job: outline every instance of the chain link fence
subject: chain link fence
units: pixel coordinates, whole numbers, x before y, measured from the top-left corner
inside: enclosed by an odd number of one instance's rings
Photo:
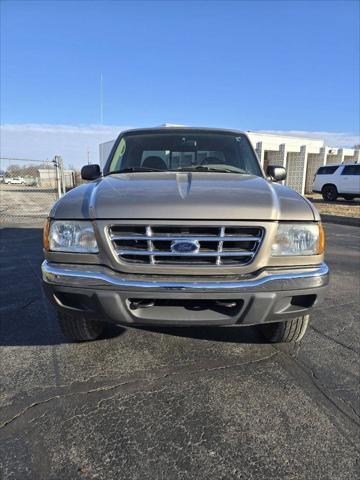
[[[47,216],[54,202],[68,189],[73,188],[76,184],[76,174],[70,170],[65,171],[63,167],[63,163],[60,157],[55,157],[53,161],[41,161],[25,159],[5,158],[0,158],[0,224],[37,224],[42,223]]]

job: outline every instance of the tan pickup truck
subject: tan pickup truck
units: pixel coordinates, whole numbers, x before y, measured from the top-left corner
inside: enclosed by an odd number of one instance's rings
[[[310,310],[323,300],[328,282],[328,269],[324,261],[324,235],[318,212],[306,199],[280,183],[287,176],[284,167],[271,166],[264,172],[245,133],[232,130],[176,127],[132,130],[119,134],[102,173],[98,165],[89,165],[82,168],[82,178],[90,181],[68,192],[53,206],[44,230],[45,261],[41,267],[45,290],[57,309],[61,328],[68,337],[78,340],[92,340],[100,335],[106,322],[129,325],[230,326],[258,325],[264,338],[272,342],[295,342],[301,339],[308,325]]]

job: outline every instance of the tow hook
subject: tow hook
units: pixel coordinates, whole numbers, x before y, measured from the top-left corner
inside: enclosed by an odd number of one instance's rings
[[[155,305],[155,301],[151,299],[142,299],[140,300],[131,300],[129,306],[130,310],[134,310],[142,308],[142,309],[146,308],[150,308],[154,306]]]
[[[226,300],[217,300],[216,303],[219,306],[227,308],[233,308],[237,306],[237,302],[236,301]]]

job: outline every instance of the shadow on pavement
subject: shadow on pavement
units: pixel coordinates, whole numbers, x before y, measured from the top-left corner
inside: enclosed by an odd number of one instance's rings
[[[356,206],[360,205],[360,199],[346,200],[340,197],[334,202],[325,201],[322,197],[320,198],[308,196],[308,200],[315,204],[319,204],[332,206],[341,205]]]
[[[248,343],[255,344],[253,343],[261,344],[266,342],[259,332],[259,329],[254,326],[238,327],[234,327],[230,326],[226,327],[204,327],[157,327],[139,326],[134,328],[178,337],[191,338],[199,340],[235,343]]]
[[[40,267],[43,260],[42,243],[42,228],[5,227],[0,230],[0,246],[1,258],[0,281],[2,288],[0,292],[0,346],[41,346],[69,343],[64,337],[58,327],[55,310],[45,297],[42,287]],[[134,327],[146,331],[173,336],[232,343],[264,343],[256,327]],[[118,337],[126,332],[126,328],[117,325],[107,324],[100,341]]]

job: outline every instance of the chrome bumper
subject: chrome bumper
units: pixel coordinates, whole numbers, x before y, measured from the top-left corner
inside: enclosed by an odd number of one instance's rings
[[[138,292],[161,292],[170,291],[175,292],[200,293],[245,291],[258,292],[304,289],[323,287],[327,285],[329,280],[329,271],[326,263],[313,267],[263,270],[255,276],[231,276],[231,280],[224,277],[211,277],[207,280],[184,278],[180,280],[173,281],[167,277],[144,275],[133,276],[115,272],[106,267],[95,265],[85,265],[51,264],[44,260],[42,267],[42,274],[43,280],[47,285],[72,287],[76,288],[105,289]]]

